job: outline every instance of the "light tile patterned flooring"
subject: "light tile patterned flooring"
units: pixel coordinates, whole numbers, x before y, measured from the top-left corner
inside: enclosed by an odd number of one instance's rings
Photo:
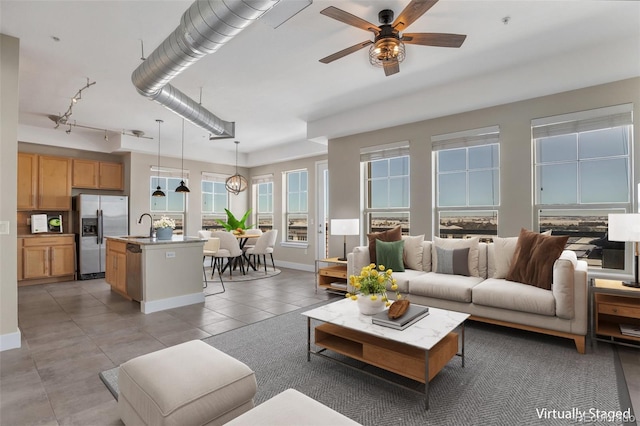
[[[146,315],[140,312],[138,303],[128,301],[112,292],[104,280],[80,281],[18,288],[19,325],[22,332],[22,348],[0,352],[0,424],[4,426],[23,425],[121,425],[115,401],[99,378],[98,373],[134,357],[193,339],[200,339],[320,302],[332,296],[320,291],[315,294],[313,273],[282,269],[282,273],[274,277],[253,281],[226,283],[227,292],[206,298],[205,303]],[[640,410],[640,350],[622,348],[620,353],[636,413]]]

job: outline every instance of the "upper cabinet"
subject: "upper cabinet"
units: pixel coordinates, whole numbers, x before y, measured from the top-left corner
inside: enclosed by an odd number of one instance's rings
[[[34,154],[23,153],[19,152],[18,157],[17,172],[18,170],[17,183],[17,210],[33,210],[37,209],[37,197],[38,191],[37,187],[38,183],[38,156]]]
[[[78,159],[73,159],[73,176],[72,187],[78,188],[120,190],[124,189],[123,171],[122,164],[96,161],[92,160]]]
[[[18,172],[17,181],[18,191],[17,210],[49,210],[60,211],[71,210],[71,160],[63,157],[43,156],[35,154],[18,153]]]
[[[72,166],[70,158],[45,156],[39,156],[38,197],[38,209],[45,210],[71,210],[71,178]]]

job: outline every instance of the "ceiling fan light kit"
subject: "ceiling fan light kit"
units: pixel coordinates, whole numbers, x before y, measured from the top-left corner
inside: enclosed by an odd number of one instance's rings
[[[347,48],[321,59],[320,62],[327,64],[357,51],[369,45],[369,60],[372,65],[384,68],[386,77],[399,72],[399,65],[405,58],[405,43],[427,46],[460,48],[467,35],[440,33],[409,33],[399,34],[436,4],[438,0],[411,0],[394,22],[394,14],[392,10],[386,9],[380,11],[378,15],[380,26],[374,25],[363,19],[335,7],[331,6],[321,11],[320,13],[349,25],[374,33],[375,37],[373,41],[369,40]]]

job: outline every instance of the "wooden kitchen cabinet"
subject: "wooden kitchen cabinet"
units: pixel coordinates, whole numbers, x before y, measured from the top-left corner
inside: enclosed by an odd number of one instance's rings
[[[127,296],[126,285],[126,242],[118,241],[107,239],[106,242],[106,256],[105,281],[111,285],[112,289],[121,294]]]
[[[23,153],[19,152],[17,158],[17,210],[34,210],[37,208],[38,180],[38,156],[35,154]]]
[[[74,235],[64,235],[62,236],[36,236],[32,237],[18,238],[18,268],[18,279],[22,281],[37,280],[34,282],[21,282],[22,285],[71,280],[75,279],[75,239]]]
[[[77,159],[73,159],[73,172],[72,187],[77,188],[124,190],[123,169],[122,164],[118,163],[102,162],[93,160]]]
[[[66,211],[71,210],[71,190],[72,164],[70,158],[45,156],[39,156],[38,197],[38,208],[41,210],[47,210]]]

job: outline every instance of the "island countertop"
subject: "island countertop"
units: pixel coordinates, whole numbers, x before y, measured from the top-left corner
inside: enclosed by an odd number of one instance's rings
[[[199,243],[203,244],[205,241],[197,237],[192,237],[180,235],[174,235],[171,240],[158,240],[157,238],[153,238],[142,236],[109,236],[104,238],[111,239],[121,241],[134,244],[143,245],[164,245],[168,244],[189,243]]]

